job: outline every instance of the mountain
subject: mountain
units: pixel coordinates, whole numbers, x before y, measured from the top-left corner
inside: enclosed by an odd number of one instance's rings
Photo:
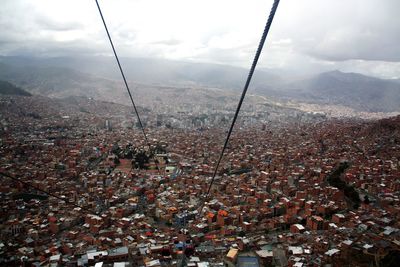
[[[26,96],[30,96],[32,95],[28,92],[6,81],[4,81],[0,80],[0,94],[7,95],[13,95]]]
[[[277,96],[309,102],[332,104],[347,106],[360,111],[377,112],[387,112],[400,111],[400,84],[392,80],[388,80],[371,77],[356,73],[345,73],[338,71],[332,71],[319,74],[310,78],[298,81],[281,86],[280,90],[274,91]]]
[[[127,92],[121,79],[114,80],[85,73],[65,67],[52,67],[42,62],[37,63],[21,58],[18,62],[8,63],[0,62],[0,79],[6,79],[36,95],[55,98],[66,98],[72,96],[91,98],[102,101],[109,101],[126,105],[131,105]],[[239,91],[214,88],[205,88],[196,85],[176,86],[149,84],[141,84],[136,82],[128,81],[134,99],[137,105],[141,107],[145,107],[165,112],[176,112],[183,111],[198,112],[202,110],[212,110],[216,112],[222,109],[226,111],[233,109],[236,105],[239,98]],[[257,96],[249,96],[246,98],[246,103],[250,106],[262,103],[269,103],[271,109],[277,108],[272,101],[266,100]]]
[[[283,72],[279,77],[277,70],[263,69],[255,73],[248,93],[266,96],[270,100],[286,100],[316,104],[326,104],[348,107],[360,112],[393,112],[400,111],[400,82],[396,80],[388,80],[371,77],[355,73],[345,73],[338,71],[325,72],[301,79]],[[51,58],[7,57],[0,57],[0,79],[7,80],[33,93],[53,97],[82,96],[127,104],[127,95],[124,91],[121,77],[116,64],[114,58],[101,56],[97,57],[65,57]],[[132,89],[139,99],[146,99],[154,102],[155,98],[174,97],[170,101],[174,106],[174,100],[182,97],[177,88],[181,88],[187,103],[196,103],[196,97],[202,94],[198,89],[221,89],[215,99],[226,94],[237,94],[242,88],[248,73],[248,69],[214,64],[172,61],[163,59],[121,58],[121,62],[124,68],[125,74]],[[215,93],[206,92],[207,97]]]
[[[20,87],[24,88],[31,93],[51,97],[85,96],[88,97],[100,97],[100,94],[110,95],[105,91],[111,91],[118,86],[117,82],[87,74],[68,68],[44,66],[36,66],[32,64],[10,64],[0,63],[0,79],[9,81]]]
[[[120,58],[125,74],[128,80],[152,85],[175,86],[186,86],[213,87],[229,89],[242,89],[246,78],[248,74],[248,69],[217,64],[185,62],[162,59],[142,58]],[[10,57],[0,57],[0,63],[17,67],[62,68],[66,68],[108,79],[116,80],[120,80],[121,76],[114,58],[112,57],[99,56],[97,57],[66,57],[44,58]],[[255,73],[252,83],[253,88],[262,85],[271,88],[281,82],[280,77],[272,73],[260,70]]]

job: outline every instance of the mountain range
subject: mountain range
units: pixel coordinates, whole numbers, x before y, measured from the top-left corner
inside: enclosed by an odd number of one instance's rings
[[[346,73],[338,71],[325,72],[300,79],[285,75],[284,72],[281,76],[264,70],[257,70],[254,76],[249,93],[263,95],[272,99],[296,101],[321,104],[340,105],[352,108],[359,111],[376,112],[387,112],[400,111],[400,81],[376,78],[356,73]],[[55,97],[65,97],[73,95],[77,95],[97,98],[114,97],[125,99],[126,93],[115,94],[116,90],[120,92],[122,84],[120,75],[114,58],[99,56],[97,57],[70,57],[48,58],[16,57],[0,57],[0,79],[11,82],[32,93]],[[138,95],[145,95],[151,97],[149,89],[174,87],[179,88],[217,88],[229,93],[241,90],[248,73],[247,69],[236,67],[213,64],[172,61],[163,59],[122,58],[121,62],[130,85],[138,91]]]
[[[344,73],[336,70],[334,71],[322,73],[306,79],[286,84],[279,87],[277,96],[312,103],[331,104],[347,106],[360,111],[383,112],[387,112],[400,111],[400,83],[395,80],[386,80],[355,73]]]

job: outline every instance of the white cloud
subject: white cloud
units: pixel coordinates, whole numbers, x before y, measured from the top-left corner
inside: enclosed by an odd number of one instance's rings
[[[257,0],[202,0],[98,0],[101,6],[117,49],[121,56],[160,57],[169,59],[211,62],[249,67],[273,1]],[[400,9],[400,2],[396,0],[286,0],[281,2],[279,7],[260,61],[260,67],[297,69],[310,72],[334,68],[348,70],[353,66],[358,71],[378,76],[400,76],[398,65],[400,58],[400,48],[397,44],[397,39],[400,34],[400,19],[396,12]],[[71,54],[112,54],[94,1],[70,0],[3,0],[0,12],[0,25],[2,32],[0,39],[0,54],[66,55]]]

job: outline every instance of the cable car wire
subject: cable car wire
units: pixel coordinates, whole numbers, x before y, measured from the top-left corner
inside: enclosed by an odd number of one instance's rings
[[[239,113],[246,94],[249,86],[260,56],[262,50],[269,31],[274,17],[279,4],[280,0],[275,0],[272,7],[266,24],[256,53],[251,67],[245,84],[242,93],[237,107],[229,130],[225,140],[224,145],[222,149],[216,165],[213,174],[211,181],[207,190],[205,198],[201,206],[200,211],[200,215],[204,206],[205,202],[209,195],[217,173],[220,164],[224,155],[224,153],[228,145],[229,141],[231,135]]]
[[[151,153],[151,146],[149,141],[143,124],[139,114],[138,110],[134,101],[129,87],[121,64],[115,48],[109,31],[104,17],[100,6],[98,2],[98,0],[95,0],[97,7],[100,16],[109,41],[115,58],[122,77],[124,83],[129,96],[131,102],[135,113],[137,117],[139,125],[143,134],[146,143],[149,148],[149,152]],[[157,169],[160,175],[161,172],[160,169],[157,163],[156,164]]]

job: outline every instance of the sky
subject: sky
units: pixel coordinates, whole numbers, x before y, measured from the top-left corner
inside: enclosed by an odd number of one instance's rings
[[[400,0],[281,0],[259,63],[259,67],[292,72],[300,75],[338,69],[347,72],[357,72],[383,78],[400,78]],[[122,57],[137,57],[160,58],[184,61],[215,63],[249,68],[255,53],[273,1],[267,0],[99,0],[105,18],[118,53]],[[113,55],[94,0],[2,0],[0,11],[0,55],[47,56]]]

